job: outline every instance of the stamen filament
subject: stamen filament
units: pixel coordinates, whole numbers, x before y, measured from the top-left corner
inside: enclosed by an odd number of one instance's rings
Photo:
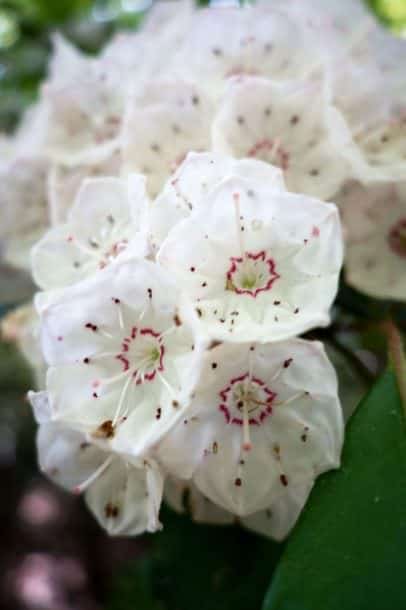
[[[102,473],[106,470],[113,460],[115,456],[111,455],[83,482],[75,487],[74,488],[72,493],[79,494],[86,490]]]
[[[243,443],[242,448],[243,446],[244,451],[250,451],[252,448],[252,444],[250,438],[250,433],[249,414],[247,406],[246,401],[244,401],[243,408]]]
[[[117,422],[121,412],[130,384],[132,380],[132,376],[128,376],[128,378],[122,390],[117,408],[112,423],[113,427],[115,426]]]

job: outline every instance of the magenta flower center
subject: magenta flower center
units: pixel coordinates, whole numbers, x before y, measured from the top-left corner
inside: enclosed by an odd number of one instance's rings
[[[280,277],[276,270],[275,261],[267,255],[265,251],[261,251],[257,253],[247,252],[244,257],[231,257],[231,265],[227,273],[227,289],[232,290],[239,294],[249,295],[255,298],[260,292],[269,291],[272,287],[275,281]]]
[[[223,414],[226,422],[242,426],[244,422],[244,409],[248,414],[248,421],[249,425],[261,425],[266,418],[272,413],[272,404],[277,394],[268,387],[262,380],[255,376],[250,377],[248,372],[230,380],[226,387],[219,392],[220,400],[219,409]]]

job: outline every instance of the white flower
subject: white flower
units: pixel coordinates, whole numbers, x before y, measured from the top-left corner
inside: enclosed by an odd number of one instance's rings
[[[363,129],[359,129],[354,137],[355,149],[354,153],[360,156],[358,177],[363,181],[370,182],[397,180],[403,180],[406,174],[406,106],[388,115]]]
[[[46,393],[30,393],[30,399],[40,424],[37,437],[37,443],[40,468],[49,478],[69,491],[75,493],[84,493],[86,502],[100,524],[111,535],[137,535],[146,531],[154,532],[162,528],[158,517],[163,489],[163,476],[153,460],[132,461],[127,455],[112,451],[105,445],[99,445],[91,439],[78,432],[51,421],[51,414]]]
[[[139,171],[147,176],[149,193],[156,196],[167,178],[174,172],[184,159],[189,151],[207,150],[210,146],[210,127],[212,115],[211,106],[199,87],[180,81],[151,81],[143,88],[138,88],[133,96],[129,98],[123,130],[122,150],[125,170]]]
[[[184,513],[186,508],[194,521],[198,523],[219,524],[223,525],[237,523],[250,530],[279,541],[284,539],[292,529],[305,503],[312,488],[312,483],[304,483],[294,486],[287,486],[284,491],[271,506],[266,509],[244,517],[237,516],[219,506],[207,498],[196,486],[192,481],[180,480],[169,477],[165,480],[164,498],[171,508],[180,513]],[[187,501],[187,506],[185,506],[185,497]]]
[[[143,260],[130,260],[111,267],[93,277],[64,291],[61,298],[42,310],[42,342],[45,358],[50,366],[47,376],[47,385],[55,421],[61,421],[96,438],[110,438],[121,447],[126,438],[133,454],[138,456],[159,439],[181,416],[199,371],[200,347],[195,342],[187,318],[191,314],[178,310],[178,292],[165,273],[154,263]],[[125,421],[127,433],[122,428]]]
[[[43,85],[40,103],[46,116],[45,148],[49,157],[59,162],[71,165],[84,162],[98,162],[110,156],[118,146],[124,102],[129,84],[127,79],[121,80],[123,76],[112,64],[99,58],[93,58],[85,56],[58,37],[55,42],[54,56],[49,80]]]
[[[238,75],[263,75],[280,81],[303,77],[316,59],[299,28],[287,17],[270,6],[246,6],[240,7],[211,7],[198,11],[189,27],[189,32],[174,59],[174,70],[180,77],[201,84],[214,100],[221,94],[227,77]]]
[[[405,183],[387,183],[382,185],[364,186],[355,183],[347,186],[339,201],[346,230],[347,243],[345,264],[347,281],[352,286],[369,295],[380,298],[390,298],[406,301],[406,188]]]
[[[337,383],[335,373],[320,343],[296,339],[282,343],[262,345],[255,344],[219,345],[206,353],[199,383],[195,390],[190,407],[177,425],[158,445],[157,454],[169,473],[181,478],[193,478],[195,485],[213,502],[239,516],[244,516],[271,508],[280,502],[294,505],[297,500],[296,492],[308,490],[300,495],[304,500],[317,475],[339,465],[343,431],[342,415],[337,393]]]
[[[241,177],[256,183],[257,188],[262,188],[265,183],[266,187],[281,191],[285,190],[282,172],[274,166],[250,159],[237,160],[217,153],[195,153],[191,152],[168,181],[161,193],[151,205],[149,217],[150,222],[151,240],[155,248],[161,245],[171,229],[181,220],[189,216],[195,210],[204,209],[207,197],[225,178],[236,177]]]
[[[278,341],[303,332],[315,326],[328,324],[329,318],[328,310],[335,296],[342,259],[342,242],[339,219],[336,207],[305,196],[278,191],[260,181],[233,177],[226,178],[199,203],[199,208],[172,229],[158,252],[158,260],[177,281],[184,292],[194,303],[202,328],[212,339],[234,341]],[[181,196],[193,206],[194,192],[187,192],[186,184]]]
[[[56,163],[51,164],[48,174],[48,197],[50,212],[51,226],[67,221],[68,214],[75,200],[82,182],[88,178],[107,176],[111,177],[120,175],[121,165],[121,158],[119,152],[115,152],[109,157],[98,163],[83,163],[72,166]]]
[[[29,253],[32,246],[43,234],[49,222],[46,192],[46,179],[47,163],[40,157],[14,155],[10,161],[0,165],[0,179],[1,183],[0,196],[0,211],[1,215],[0,234],[0,239],[2,247],[2,257],[11,264],[24,269],[29,267]]]
[[[145,181],[142,176],[132,175],[126,181],[115,178],[96,178],[86,180],[81,187],[74,205],[68,215],[68,221],[49,230],[46,234],[35,246],[32,251],[32,267],[34,279],[39,286],[46,290],[60,288],[79,281],[125,256],[134,255],[141,257],[147,255],[146,226],[147,199],[145,191]]]
[[[330,104],[321,86],[309,81],[280,84],[266,79],[254,77],[239,77],[231,83],[215,118],[213,126],[213,148],[236,157],[251,157],[263,160],[278,166],[283,170],[287,186],[290,190],[328,199],[336,193],[344,179],[350,175],[350,168],[344,158],[342,150],[351,137],[348,130],[338,111]]]

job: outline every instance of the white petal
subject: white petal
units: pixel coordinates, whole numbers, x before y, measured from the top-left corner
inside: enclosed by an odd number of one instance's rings
[[[296,522],[307,500],[313,485],[307,482],[289,488],[285,491],[281,493],[279,497],[268,509],[241,519],[242,525],[251,530],[263,535],[279,541],[283,540],[289,534]]]
[[[335,194],[343,180],[348,177],[350,167],[344,158],[334,127],[336,123],[328,119],[332,111],[321,86],[310,82],[298,82],[282,85],[269,80],[253,77],[238,78],[229,88],[213,124],[213,137],[214,149],[238,157],[251,157],[263,160],[283,168],[289,190],[328,199]]]
[[[37,436],[37,443],[39,462],[42,471],[55,482],[72,492],[91,477],[109,456],[97,447],[88,443],[84,435],[55,423],[49,423],[40,425]]]
[[[256,183],[258,189],[262,184],[266,184],[268,189],[284,190],[284,185],[282,173],[278,168],[257,160],[247,159],[238,160],[216,153],[192,153],[188,154],[185,160],[172,177],[167,182],[163,191],[152,204],[150,212],[150,224],[154,243],[160,245],[167,235],[170,229],[193,211],[205,206],[207,197],[226,177],[239,176]]]
[[[146,225],[147,202],[143,177],[134,175],[126,181],[115,178],[96,178],[86,180],[81,187],[74,205],[69,214],[69,219],[66,224],[53,227],[34,248],[32,252],[32,262],[34,279],[41,288],[48,289],[61,288],[79,281],[112,263],[119,257],[128,256],[143,258],[148,252]]]
[[[183,160],[189,151],[207,150],[210,144],[210,130],[211,108],[204,96],[197,87],[178,81],[164,81],[162,82],[151,82],[137,93],[134,99],[130,99],[126,114],[126,120],[123,130],[123,155],[125,166],[129,171],[139,171],[148,177],[148,190],[152,196],[156,196],[163,184]]]
[[[154,532],[162,528],[158,518],[163,489],[163,478],[158,468],[150,462],[143,468],[138,468],[117,458],[111,465],[95,482],[86,493],[86,502],[101,525],[110,535],[133,536],[146,532]]]
[[[218,524],[223,525],[233,523],[235,519],[233,515],[212,502],[201,493],[191,481],[183,481],[172,477],[168,477],[165,482],[164,493],[164,499],[172,509],[179,513],[185,513],[184,501],[186,496],[187,503],[187,507],[191,514],[192,519],[197,523]]]

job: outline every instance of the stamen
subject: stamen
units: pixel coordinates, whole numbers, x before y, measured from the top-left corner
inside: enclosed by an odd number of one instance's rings
[[[110,339],[114,339],[114,336],[104,329],[100,327],[98,327],[98,330],[100,334],[106,338]]]
[[[86,490],[102,473],[106,470],[113,460],[115,456],[111,455],[102,463],[100,467],[95,470],[86,480],[77,486],[73,488],[73,493],[79,494]]]
[[[250,438],[250,433],[249,414],[246,402],[244,399],[243,410],[243,444],[242,446],[244,451],[250,451],[252,448],[252,444]]]
[[[308,391],[304,391],[296,394],[290,397],[290,398],[280,402],[273,403],[273,406],[285,406],[292,403],[293,402],[298,399],[309,395]]]
[[[124,324],[123,313],[121,303],[116,303],[117,307],[119,324],[121,330],[124,330]]]
[[[109,378],[103,379],[101,380],[101,384],[104,385],[110,385],[118,381],[119,381],[125,377],[129,374],[129,371],[122,371],[122,372]]]
[[[269,158],[268,163],[273,163],[275,156],[278,152],[279,148],[281,144],[281,140],[280,136],[277,136],[274,140],[272,146],[272,147],[269,152]]]
[[[159,378],[168,390],[172,395],[172,396],[176,396],[176,392],[175,391],[159,370],[157,368],[156,372]]]
[[[128,378],[122,390],[117,408],[114,416],[112,425],[115,426],[121,413],[122,407],[124,403],[130,384],[132,380],[132,376],[128,376]]]

